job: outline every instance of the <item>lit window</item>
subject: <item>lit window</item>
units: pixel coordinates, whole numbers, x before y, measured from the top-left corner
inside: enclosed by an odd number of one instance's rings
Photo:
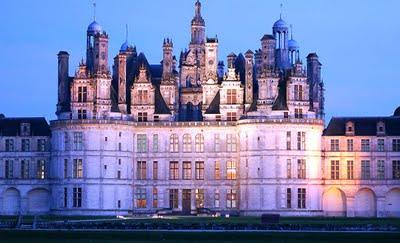
[[[43,160],[38,160],[37,163],[37,178],[40,179],[45,179],[45,161]]]
[[[236,89],[228,89],[227,92],[227,104],[236,104],[237,102],[237,100]]]
[[[227,203],[226,207],[229,208],[236,208],[237,206],[237,193],[235,189],[229,189],[228,191],[227,189],[226,199],[226,203]]]
[[[185,134],[183,137],[183,152],[191,152],[192,150],[192,142],[190,134]]]
[[[221,178],[220,173],[220,163],[219,161],[215,161],[214,177],[217,181],[218,180]]]
[[[236,162],[234,161],[228,161],[227,164],[227,179],[230,180],[236,180]]]
[[[177,134],[171,134],[170,137],[170,152],[178,152],[179,150],[179,138]]]
[[[235,112],[227,112],[227,121],[237,121],[237,113]]]
[[[354,177],[354,164],[352,160],[348,160],[350,161],[347,161],[347,178],[348,180],[352,180]]]
[[[195,179],[198,180],[204,180],[204,162],[201,161],[197,161],[195,164]]]
[[[178,180],[179,178],[179,165],[177,161],[171,161],[169,165],[169,179],[172,180]]]
[[[196,208],[204,208],[204,189],[195,189],[195,198]]]
[[[147,203],[146,196],[146,188],[137,188],[136,191],[136,204],[137,208],[146,208]]]
[[[183,179],[186,180],[190,180],[192,176],[192,172],[191,163],[190,161],[184,161],[183,164]]]
[[[195,137],[195,152],[204,152],[204,136],[201,134],[197,134]]]
[[[148,91],[146,90],[138,90],[138,104],[141,105],[148,104]]]
[[[153,208],[158,208],[158,191],[156,187],[153,187]]]
[[[82,178],[83,176],[83,166],[82,159],[74,159],[73,162],[73,178]]]
[[[295,118],[300,119],[304,118],[303,117],[303,110],[300,108],[295,108]]]

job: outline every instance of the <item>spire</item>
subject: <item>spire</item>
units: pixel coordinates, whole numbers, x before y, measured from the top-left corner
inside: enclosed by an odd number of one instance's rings
[[[291,23],[290,25],[291,39],[292,41],[293,39],[293,26]]]
[[[128,42],[128,24],[126,24],[126,42]]]
[[[96,21],[96,3],[97,2],[93,1],[93,21]]]
[[[282,19],[283,11],[283,3],[281,3],[280,6],[280,19]]]
[[[200,17],[201,15],[201,4],[199,0],[197,0],[195,4],[195,15],[196,17]]]

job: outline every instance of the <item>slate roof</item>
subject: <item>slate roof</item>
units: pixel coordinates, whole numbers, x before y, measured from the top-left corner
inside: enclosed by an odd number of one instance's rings
[[[31,136],[50,136],[51,134],[50,127],[45,118],[41,117],[23,117],[19,118],[0,118],[0,136],[19,136],[20,132],[21,123],[29,123],[30,125]]]
[[[377,122],[384,122],[385,126],[385,132],[386,136],[400,136],[400,117],[396,117],[392,116],[393,117],[333,117],[330,121],[327,127],[323,132],[323,136],[343,136],[346,134],[345,127],[347,122],[354,122],[354,136],[373,136],[377,135]]]
[[[211,103],[210,104],[208,108],[207,108],[205,113],[208,114],[220,114],[220,91],[218,91],[215,96]]]

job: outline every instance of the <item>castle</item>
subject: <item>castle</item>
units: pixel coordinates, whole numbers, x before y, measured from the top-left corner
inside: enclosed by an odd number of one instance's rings
[[[162,208],[169,208],[187,215],[199,208],[210,208],[217,211],[247,215],[258,215],[268,212],[291,216],[400,216],[400,107],[393,116],[368,118],[333,118],[325,130],[324,123],[324,86],[321,76],[321,66],[317,54],[311,52],[306,59],[306,69],[301,59],[298,43],[290,36],[288,26],[282,17],[274,23],[271,34],[262,35],[261,47],[254,51],[228,55],[226,65],[218,59],[219,38],[207,38],[205,21],[201,14],[201,2],[196,0],[194,17],[191,22],[191,40],[187,50],[181,52],[179,58],[174,57],[174,43],[167,37],[162,44],[163,59],[160,64],[149,64],[145,55],[125,41],[116,55],[111,70],[108,61],[108,36],[99,23],[93,21],[87,28],[86,60],[82,61],[73,76],[69,76],[69,54],[62,50],[58,55],[58,90],[57,119],[48,124],[43,118],[0,118],[0,214],[116,215],[153,213]]]

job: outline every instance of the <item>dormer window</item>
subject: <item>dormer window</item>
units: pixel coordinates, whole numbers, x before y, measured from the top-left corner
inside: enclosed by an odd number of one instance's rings
[[[377,123],[377,135],[385,135],[385,126],[384,122],[381,121]]]
[[[20,135],[23,136],[29,136],[30,134],[30,124],[28,123],[21,123],[20,128]]]
[[[349,122],[346,123],[346,135],[349,136],[353,136],[354,134],[354,123],[349,121]]]

